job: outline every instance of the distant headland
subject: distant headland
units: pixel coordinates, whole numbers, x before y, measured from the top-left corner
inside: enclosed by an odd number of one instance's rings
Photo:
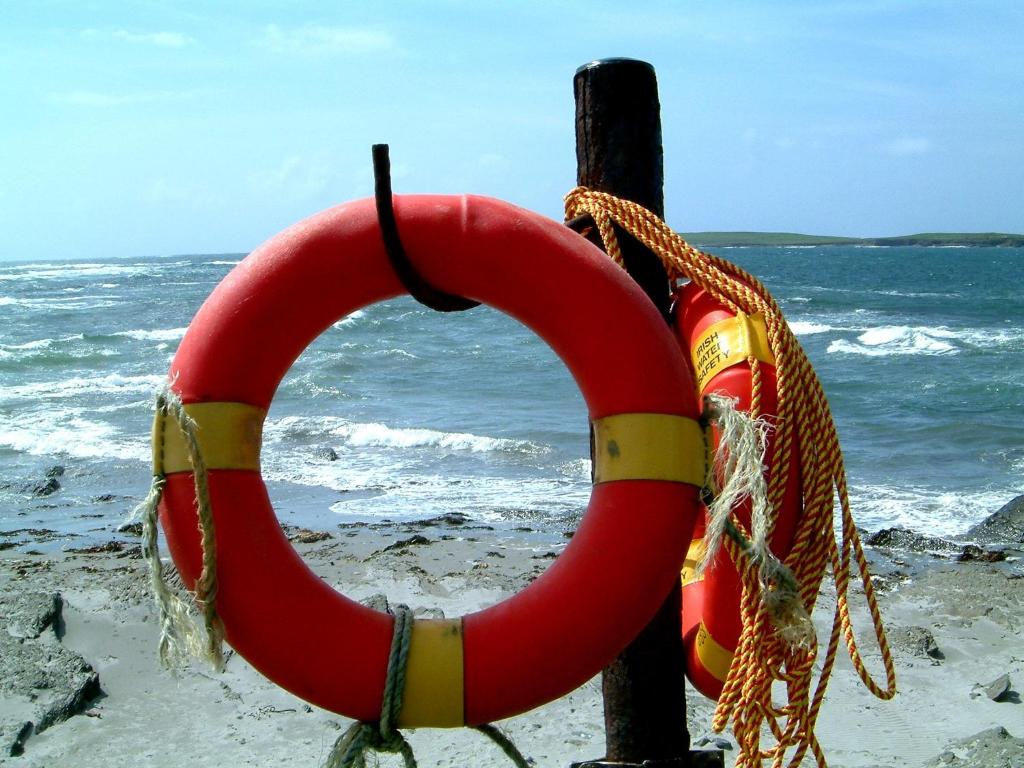
[[[693,232],[680,234],[689,243],[700,247],[787,246],[893,246],[974,247],[1024,247],[1024,235],[999,233],[925,233],[902,236],[874,238],[857,238],[769,232]]]

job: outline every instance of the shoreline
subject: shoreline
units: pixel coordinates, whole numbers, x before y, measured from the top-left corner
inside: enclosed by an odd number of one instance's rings
[[[80,703],[79,713],[25,738],[22,756],[7,758],[16,721],[35,706],[23,694],[6,691],[0,701],[1,760],[20,767],[71,764],[85,768],[125,764],[152,766],[290,765],[319,766],[348,720],[308,705],[268,682],[234,653],[221,675],[195,663],[175,677],[157,667],[157,627],[145,566],[129,532],[115,543],[62,552],[0,551],[0,591],[7,595],[60,593],[62,609],[53,626],[28,643],[55,644],[80,657],[97,673],[101,694]],[[916,766],[935,760],[952,742],[1001,725],[1015,738],[1024,737],[1024,711],[1018,691],[1024,689],[1024,661],[1019,652],[1019,633],[1024,627],[1024,564],[1019,544],[1005,560],[958,562],[951,557],[893,547],[869,548],[871,568],[878,576],[879,601],[897,664],[900,692],[894,702],[880,702],[867,693],[841,650],[817,731],[831,766]],[[288,528],[292,542],[314,572],[358,601],[381,593],[426,615],[460,615],[493,603],[524,586],[554,559],[561,547],[540,542],[527,531],[498,531],[460,516],[448,515],[426,521],[343,524],[329,531]],[[562,766],[603,755],[603,720],[599,677],[568,696],[500,725],[538,766]],[[507,760],[479,735],[462,730],[419,729],[409,737],[422,765],[505,765]],[[705,738],[733,739],[708,731],[714,705],[688,687],[688,719],[694,744]],[[854,617],[869,668],[877,673],[882,666],[865,630],[867,614],[853,598]],[[1004,674],[1011,679],[1005,698],[994,702],[974,690]],[[819,634],[827,632],[831,591],[825,588],[814,614]],[[949,765],[1003,766],[980,755]],[[1016,743],[997,735],[991,750]],[[728,766],[735,755],[735,747],[725,752]]]

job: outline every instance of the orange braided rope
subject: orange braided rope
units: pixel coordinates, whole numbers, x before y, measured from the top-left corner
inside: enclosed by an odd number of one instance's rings
[[[776,365],[778,406],[775,428],[775,454],[768,470],[769,531],[777,519],[792,461],[799,461],[803,509],[792,548],[784,563],[795,577],[801,603],[808,613],[813,609],[827,569],[831,568],[837,595],[831,631],[816,683],[813,668],[818,657],[817,642],[800,643],[784,636],[784,623],[769,610],[766,599],[779,584],[765,583],[749,543],[750,535],[732,516],[733,536],[724,542],[741,575],[740,613],[743,628],[711,725],[719,733],[730,722],[739,747],[736,768],[751,768],[771,761],[772,766],[798,766],[809,750],[820,767],[828,765],[814,730],[842,637],[859,678],[874,696],[890,700],[896,693],[895,671],[863,549],[850,510],[843,459],[834,421],[819,379],[773,297],[757,279],[732,263],[690,246],[653,213],[634,203],[581,187],[571,191],[564,200],[567,220],[587,213],[593,218],[610,258],[622,265],[622,256],[612,223],[621,227],[661,259],[671,281],[691,280],[737,314],[763,314]],[[849,602],[851,556],[856,563],[886,675],[885,688],[876,683],[861,658],[850,617]],[[751,418],[760,416],[761,370],[756,360],[751,359],[753,390]],[[785,684],[786,703],[773,704],[772,691],[775,682]],[[841,537],[837,543],[834,521],[836,500],[840,507]],[[762,748],[762,739],[770,735],[774,742]]]

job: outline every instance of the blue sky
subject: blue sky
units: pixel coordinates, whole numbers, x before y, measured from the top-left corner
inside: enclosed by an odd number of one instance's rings
[[[596,58],[625,55],[650,61],[658,71],[662,104],[668,221],[679,230],[766,230],[851,235],[887,235],[929,231],[1024,231],[1024,4],[1018,0],[814,2],[493,2],[460,0],[385,2],[13,2],[2,0],[0,12],[0,259],[87,258],[249,250],[283,227],[326,206],[372,193],[369,148],[375,141],[391,143],[396,192],[470,192],[500,197],[557,218],[575,176],[572,77],[577,66]]]

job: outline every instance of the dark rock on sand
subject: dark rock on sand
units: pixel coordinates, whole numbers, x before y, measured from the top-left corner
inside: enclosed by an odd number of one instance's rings
[[[897,629],[892,635],[893,643],[901,649],[914,656],[921,658],[927,657],[940,661],[946,657],[938,646],[934,636],[931,631],[926,628],[918,626],[910,626]]]
[[[1014,694],[1010,687],[1011,682],[1008,674],[1003,674],[991,682],[985,685],[979,684],[975,685],[974,689],[971,693],[971,698],[979,698],[983,695],[989,699],[996,702],[1009,701]]]
[[[6,701],[0,724],[0,754],[17,755],[23,751],[25,742],[31,733],[37,733],[84,710],[90,701],[101,693],[98,674],[82,657],[60,644],[57,631],[61,624],[62,599],[59,594],[40,592],[0,594],[0,695]]]
[[[411,546],[419,546],[428,545],[432,543],[430,539],[422,535],[417,534],[407,539],[403,539],[395,542],[382,549],[381,552],[399,550],[403,550]]]
[[[15,757],[21,755],[24,751],[24,743],[33,732],[33,722],[15,719],[9,722],[0,721],[0,757]]]
[[[968,530],[964,538],[970,540],[984,543],[1005,542],[1024,543],[1024,494],[1013,499],[980,523]]]
[[[703,749],[732,750],[734,745],[730,740],[717,734],[710,733],[703,735],[692,742],[692,746]]]
[[[66,552],[77,554],[86,554],[90,555],[99,554],[114,554],[122,552],[126,545],[120,541],[112,540],[102,544],[78,548],[69,548]]]
[[[883,529],[873,534],[866,540],[866,544],[873,546],[903,549],[915,552],[928,552],[932,551],[947,552],[954,552],[960,547],[953,542],[944,539],[923,535],[907,529],[895,527]]]
[[[470,522],[470,518],[465,514],[457,512],[450,512],[435,517],[419,520],[408,521],[407,527],[414,528],[441,527],[458,527],[463,526]]]
[[[49,496],[60,490],[62,484],[54,477],[52,477],[38,483],[28,485],[24,487],[24,492],[29,493],[33,496],[39,498]]]
[[[945,751],[926,764],[924,768],[946,768],[953,766],[968,768],[1017,768],[1024,764],[1024,739],[1014,737],[1003,726],[996,726],[966,738],[950,743]]]
[[[331,534],[325,531],[316,531],[303,528],[299,528],[292,531],[290,531],[288,537],[290,541],[306,544],[311,544],[333,538]]]
[[[986,550],[976,545],[970,544],[964,546],[956,558],[959,562],[977,561],[990,562],[1000,562],[1006,560],[1007,556],[1005,550]]]
[[[7,634],[18,640],[38,638],[48,627],[56,627],[60,621],[62,610],[62,600],[59,593],[25,592],[13,591],[0,595],[0,616],[4,616],[4,626]]]
[[[142,536],[143,530],[143,526],[142,522],[130,522],[121,524],[117,527],[116,532],[123,533],[134,536]]]
[[[54,465],[46,471],[44,477],[41,481],[32,483],[22,486],[21,492],[30,494],[35,497],[40,498],[49,496],[57,492],[61,488],[61,484],[58,479],[65,474],[65,468],[61,465]]]

